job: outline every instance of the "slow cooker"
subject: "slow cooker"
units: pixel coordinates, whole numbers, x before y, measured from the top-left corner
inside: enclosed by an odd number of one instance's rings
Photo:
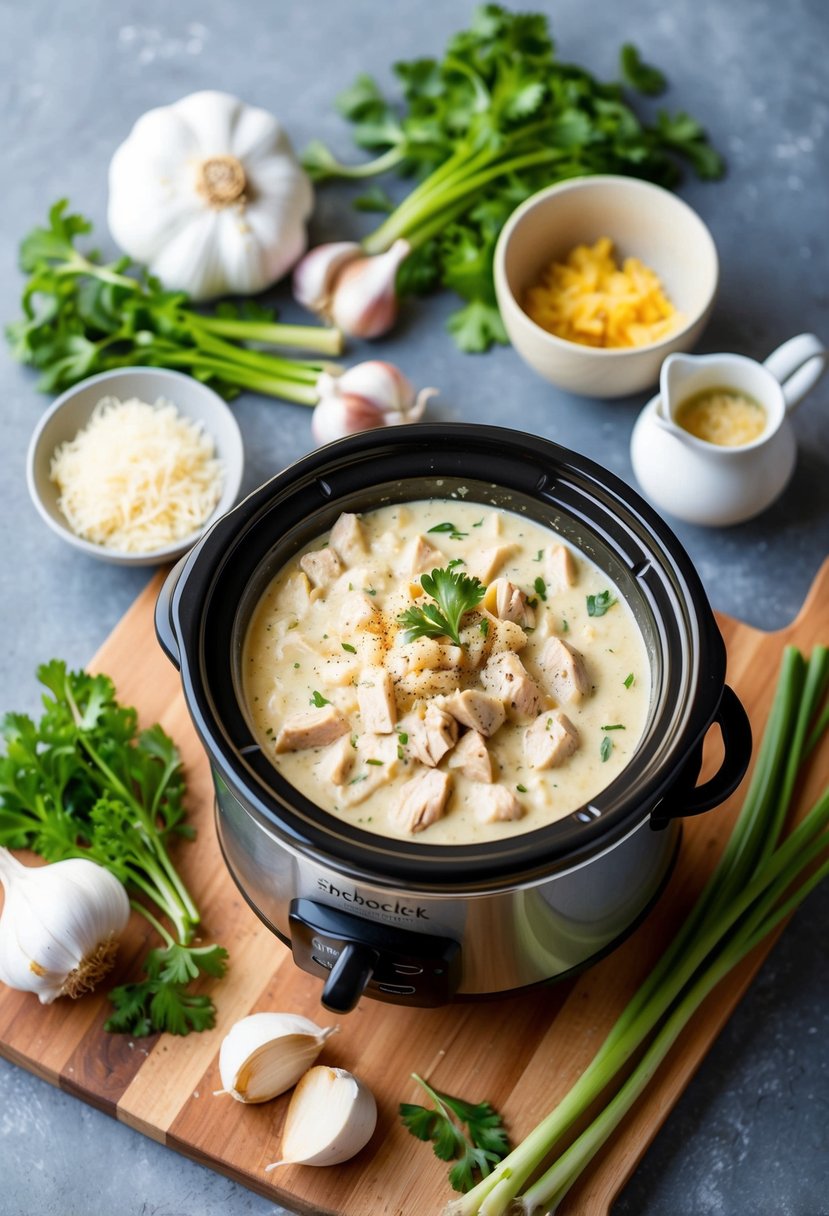
[[[434,1007],[460,997],[500,994],[560,978],[588,965],[619,943],[648,911],[670,873],[680,840],[681,819],[716,807],[736,788],[748,764],[752,742],[747,716],[725,681],[725,647],[698,576],[678,541],[656,513],[623,482],[591,460],[533,435],[475,424],[436,424],[391,428],[359,434],[316,451],[289,467],[220,519],[169,575],[156,606],[156,628],[161,645],[180,671],[187,706],[213,769],[218,837],[230,873],[253,910],[292,952],[297,965],[322,980],[322,1003],[338,1013],[352,1008],[362,995],[399,1004]],[[341,511],[360,512],[391,502],[455,496],[522,513],[554,529],[607,573],[630,603],[650,655],[652,691],[647,724],[635,756],[617,778],[588,803],[554,824],[497,842],[442,846],[378,836],[326,813],[288,784],[256,743],[246,712],[240,670],[242,643],[254,606],[271,578],[301,547],[330,528]],[[698,787],[704,737],[714,722],[722,731],[723,757],[716,775]]]

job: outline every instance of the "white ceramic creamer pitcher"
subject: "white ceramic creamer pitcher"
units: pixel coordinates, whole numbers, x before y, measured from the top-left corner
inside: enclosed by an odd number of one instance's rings
[[[827,367],[827,350],[814,334],[800,334],[780,346],[762,364],[743,356],[728,353],[699,356],[672,354],[662,365],[659,394],[650,401],[636,421],[631,442],[631,457],[636,478],[646,495],[658,506],[682,520],[710,527],[737,524],[762,512],[781,494],[793,472],[796,460],[796,440],[788,416],[814,386]],[[762,407],[766,421],[758,438],[738,446],[722,446],[697,437],[677,423],[680,407],[704,392],[718,389],[746,396]]]

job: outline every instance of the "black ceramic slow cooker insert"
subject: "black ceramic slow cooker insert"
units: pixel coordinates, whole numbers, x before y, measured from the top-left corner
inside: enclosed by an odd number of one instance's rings
[[[650,906],[668,876],[678,843],[680,818],[710,809],[734,791],[747,766],[752,742],[745,712],[725,681],[725,648],[700,581],[681,545],[654,511],[624,483],[592,461],[533,435],[481,425],[437,424],[391,428],[353,436],[305,457],[268,482],[217,523],[168,577],[155,613],[159,640],[180,671],[188,708],[212,764],[219,838],[230,872],[256,913],[292,951],[298,964],[324,981],[323,1003],[335,1010],[349,1009],[363,992],[380,1000],[434,1006],[458,996],[499,993],[558,978],[586,965],[620,941]],[[447,846],[385,838],[327,813],[290,786],[259,748],[246,715],[240,668],[242,643],[253,609],[273,575],[303,546],[329,529],[342,511],[362,512],[392,502],[459,497],[523,514],[555,531],[609,575],[633,610],[650,656],[652,690],[648,721],[636,754],[618,777],[587,804],[552,825],[497,842]],[[721,727],[725,754],[716,776],[697,787],[704,736],[714,721]]]

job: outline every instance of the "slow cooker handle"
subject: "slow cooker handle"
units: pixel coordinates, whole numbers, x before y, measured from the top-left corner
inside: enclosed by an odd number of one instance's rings
[[[746,772],[752,753],[752,735],[750,723],[744,707],[732,689],[726,685],[713,721],[719,724],[722,733],[724,753],[721,765],[716,774],[701,786],[695,786],[701,760],[701,743],[679,781],[671,790],[666,800],[662,800],[651,814],[651,826],[656,830],[663,830],[672,819],[693,816],[707,811],[725,801],[737,788]]]
[[[172,598],[184,565],[189,555],[185,554],[173,567],[165,579],[156,602],[154,620],[157,639],[168,658],[178,670],[181,666],[179,644],[172,625],[171,612]]]

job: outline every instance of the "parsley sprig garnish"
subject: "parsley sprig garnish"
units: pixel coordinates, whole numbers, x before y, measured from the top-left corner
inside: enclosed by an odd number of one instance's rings
[[[0,727],[7,751],[0,758],[0,844],[13,848],[29,848],[50,862],[77,857],[89,858],[111,871],[129,890],[132,906],[160,934],[165,946],[151,950],[143,965],[147,980],[122,985],[108,994],[116,1007],[105,1028],[140,1036],[159,1031],[181,1034],[213,1027],[216,1013],[210,996],[189,991],[190,982],[202,975],[218,977],[225,972],[227,953],[220,945],[192,946],[200,914],[171,860],[167,847],[179,837],[191,838],[195,832],[183,822],[185,785],[178,749],[158,724],[139,733],[136,710],[116,701],[114,684],[107,676],[68,671],[65,662],[54,660],[38,668],[37,677],[47,690],[43,697],[44,713],[38,723],[25,714],[7,713]]]
[[[441,1160],[457,1162],[449,1172],[450,1185],[457,1191],[466,1192],[474,1187],[477,1177],[485,1177],[509,1150],[509,1142],[500,1116],[488,1102],[473,1104],[434,1089],[415,1073],[412,1078],[425,1090],[434,1104],[434,1108],[408,1103],[401,1103],[399,1109],[402,1120],[408,1131],[419,1139],[432,1142],[435,1155]]]
[[[422,574],[421,587],[436,602],[418,607],[410,607],[398,617],[398,623],[405,627],[400,640],[405,644],[421,637],[437,638],[447,636],[457,645],[461,645],[459,630],[461,620],[465,613],[475,608],[483,598],[486,589],[479,579],[446,568],[433,570],[430,574]]]

